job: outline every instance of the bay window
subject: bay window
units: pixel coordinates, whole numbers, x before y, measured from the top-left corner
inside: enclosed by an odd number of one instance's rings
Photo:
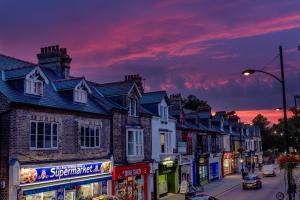
[[[144,140],[143,135],[143,131],[140,129],[128,129],[126,134],[127,146],[127,156],[143,156],[144,154],[144,147],[143,142]]]
[[[35,121],[31,121],[30,124],[30,147],[36,149],[46,149],[57,148],[58,144],[57,140],[58,138],[58,124],[55,122]]]

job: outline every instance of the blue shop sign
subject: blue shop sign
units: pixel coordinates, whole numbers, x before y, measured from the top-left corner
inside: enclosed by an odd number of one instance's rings
[[[111,172],[111,163],[112,162],[109,161],[105,162],[101,162],[85,164],[66,165],[36,168],[21,168],[20,173],[20,183],[21,185],[37,183],[48,181],[54,181],[72,178],[81,177],[89,175],[97,175],[106,174]]]

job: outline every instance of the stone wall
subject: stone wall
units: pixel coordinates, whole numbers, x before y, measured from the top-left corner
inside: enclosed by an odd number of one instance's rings
[[[151,117],[142,116],[138,117],[130,117],[127,113],[115,112],[113,114],[113,148],[114,162],[117,164],[123,164],[127,162],[126,153],[126,126],[139,126],[143,129],[144,137],[144,160],[149,161],[151,158],[152,149],[151,122]]]
[[[84,114],[66,113],[68,112],[50,110],[39,108],[30,108],[23,107],[15,109],[11,112],[11,121],[10,142],[11,147],[9,150],[9,159],[16,159],[22,162],[44,162],[76,160],[99,159],[109,156],[110,150],[110,119],[95,115]],[[58,148],[51,150],[30,150],[30,120],[43,120],[57,122],[58,124]],[[80,123],[97,124],[101,124],[100,135],[100,147],[94,148],[80,148]]]

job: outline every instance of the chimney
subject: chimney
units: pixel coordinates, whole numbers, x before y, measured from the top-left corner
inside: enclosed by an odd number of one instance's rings
[[[143,80],[143,79],[139,74],[136,74],[132,75],[125,75],[125,81],[136,81],[134,82],[138,85],[137,86],[142,94],[144,93]]]
[[[50,46],[41,48],[41,50],[39,54],[37,54],[39,65],[50,69],[55,73],[62,78],[66,79],[69,78],[70,68],[70,64],[72,60],[68,54],[67,53],[67,49],[65,48],[60,48],[58,44],[54,46]]]
[[[176,93],[178,94],[174,94],[170,95],[170,99],[169,97],[171,108],[172,106],[173,110],[181,109],[183,105],[183,101],[182,97],[180,93]]]

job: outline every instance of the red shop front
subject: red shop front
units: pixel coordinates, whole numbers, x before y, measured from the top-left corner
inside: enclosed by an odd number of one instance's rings
[[[113,172],[112,181],[113,179],[112,188],[112,194],[116,196],[117,196],[118,200],[147,200],[148,190],[148,177],[150,174],[150,168],[149,163],[145,164],[136,164],[124,166],[116,166],[113,168]]]

